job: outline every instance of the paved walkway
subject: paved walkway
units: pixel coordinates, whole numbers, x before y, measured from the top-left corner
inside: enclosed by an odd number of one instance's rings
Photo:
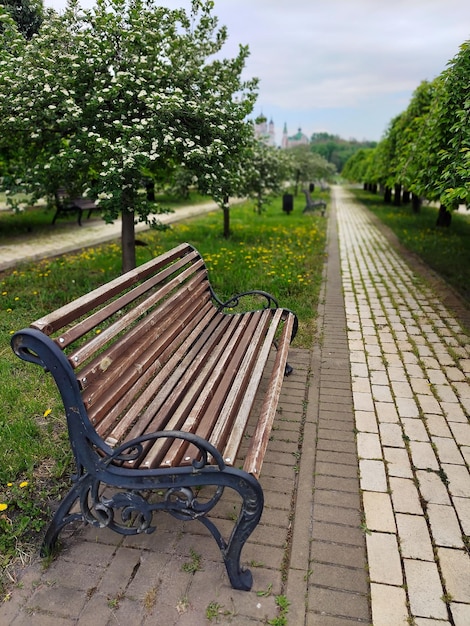
[[[394,250],[371,218],[342,188],[334,187],[330,213],[328,255],[319,319],[319,339],[311,351],[294,349],[290,359],[296,371],[284,384],[278,415],[261,476],[267,502],[262,521],[246,545],[243,556],[255,575],[253,592],[237,592],[229,587],[216,545],[202,525],[182,523],[163,515],[156,534],[126,539],[87,527],[64,532],[64,547],[58,558],[45,571],[35,562],[22,573],[21,583],[0,609],[0,624],[17,626],[116,625],[198,626],[211,623],[244,625],[280,623],[278,605],[284,597],[290,602],[286,623],[292,626],[350,626],[362,624],[377,626],[469,626],[470,622],[470,423],[470,351],[468,338],[455,318]],[[222,526],[229,524],[234,504],[228,497],[218,513]],[[195,565],[195,554],[203,556]]]
[[[77,225],[76,221],[58,222],[53,226],[47,234],[43,234],[38,238],[25,236],[8,245],[0,245],[0,271],[7,269],[24,260],[35,260],[63,254],[85,247],[113,240],[119,239],[121,232],[121,219],[116,220],[113,224],[106,224],[101,218],[89,219],[84,219],[81,227]],[[214,202],[209,202],[180,208],[171,213],[157,215],[158,219],[161,223],[169,224],[186,219],[212,211],[219,210]],[[149,229],[144,222],[136,225],[136,233]]]

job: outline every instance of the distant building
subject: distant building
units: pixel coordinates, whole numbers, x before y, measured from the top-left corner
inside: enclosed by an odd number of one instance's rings
[[[255,137],[264,143],[269,146],[276,146],[275,131],[274,123],[272,119],[268,122],[267,118],[262,114],[255,119],[254,126]]]
[[[308,137],[303,133],[300,126],[297,133],[292,136],[288,136],[287,125],[285,122],[284,126],[281,145],[282,149],[290,148],[301,145],[309,145],[310,142]]]

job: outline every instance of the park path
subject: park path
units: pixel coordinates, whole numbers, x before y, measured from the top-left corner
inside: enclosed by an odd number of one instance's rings
[[[121,230],[121,219],[116,220],[113,224],[107,224],[100,218],[87,220],[83,219],[82,226],[77,225],[76,221],[58,222],[47,231],[39,236],[25,236],[10,244],[0,245],[0,271],[7,269],[22,261],[37,260],[68,253],[86,247],[95,245],[120,238]],[[213,211],[219,208],[213,201],[176,209],[173,213],[158,215],[158,219],[161,223],[170,224]],[[145,223],[136,224],[136,233],[149,229]]]

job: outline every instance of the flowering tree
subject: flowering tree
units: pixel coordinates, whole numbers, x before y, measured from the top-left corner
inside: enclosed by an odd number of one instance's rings
[[[149,203],[141,181],[146,177],[166,178],[176,166],[186,168],[214,194],[224,194],[223,181],[228,178],[226,160],[236,155],[248,136],[246,117],[254,106],[256,82],[240,80],[249,49],[241,46],[235,59],[223,59],[218,55],[227,37],[226,29],[217,27],[217,18],[212,15],[213,1],[192,0],[191,12],[158,7],[153,0],[99,0],[92,10],[83,11],[76,0],[70,0],[62,16],[51,11],[46,14],[40,32],[29,41],[22,37],[7,13],[0,14],[4,27],[0,37],[0,147],[15,147],[15,168],[7,181],[8,185],[32,194],[32,199],[64,187],[72,193],[88,195],[98,200],[107,221],[122,217],[123,272],[135,266],[134,224],[136,220],[151,221],[155,206]]]
[[[29,39],[39,30],[42,20],[43,4],[42,0],[2,0],[2,4],[8,11],[17,24],[20,31],[23,35]],[[1,22],[0,23],[0,31],[3,30]]]
[[[250,156],[247,160],[244,172],[243,190],[246,195],[255,200],[257,213],[261,214],[264,206],[268,201],[271,195],[281,193],[283,184],[290,179],[294,168],[293,160],[290,151],[277,149],[266,145],[260,141],[256,141],[253,146]]]

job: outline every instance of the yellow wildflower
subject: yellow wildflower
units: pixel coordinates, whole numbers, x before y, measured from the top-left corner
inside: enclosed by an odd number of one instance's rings
[[[4,503],[0,503],[0,512],[4,511],[8,508],[8,504]]]
[[[52,409],[49,408],[44,412],[43,416],[46,417],[52,413]]]
[[[20,489],[21,488],[24,488],[28,486],[28,481],[24,481],[19,484]]]

